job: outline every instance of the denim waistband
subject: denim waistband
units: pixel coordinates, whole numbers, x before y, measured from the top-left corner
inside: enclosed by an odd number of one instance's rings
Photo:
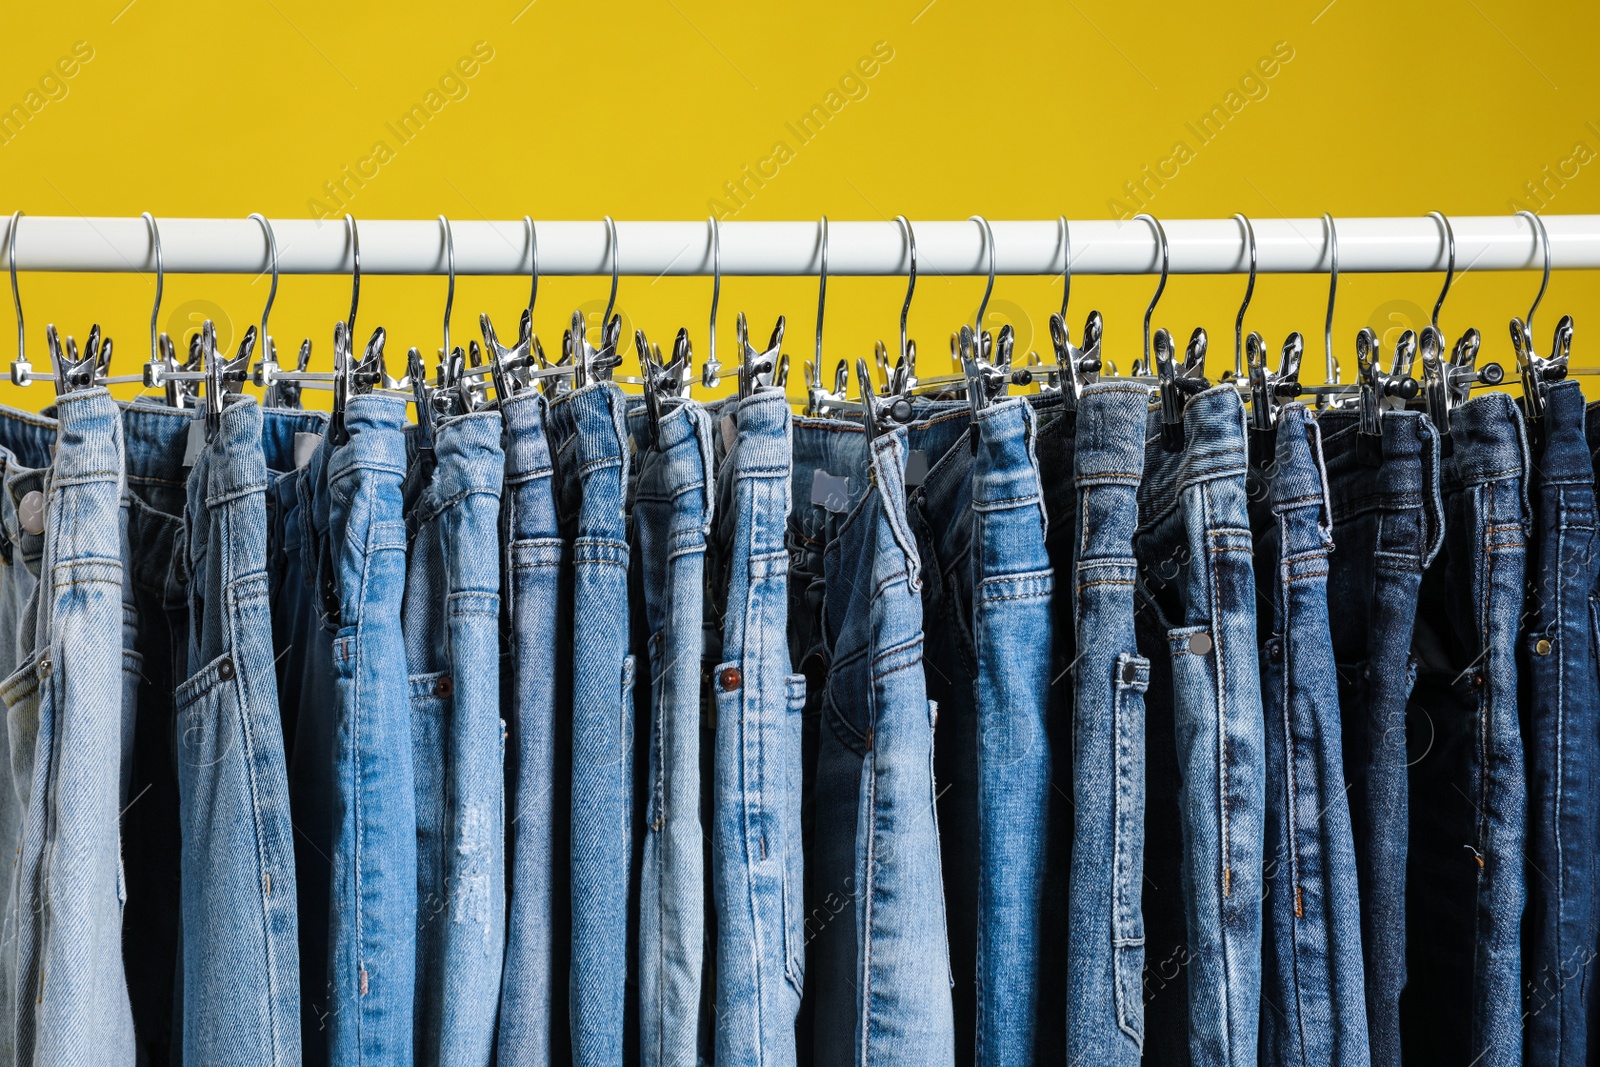
[[[268,476],[262,445],[263,412],[253,397],[241,396],[231,400],[221,413],[215,436],[197,458],[190,484],[189,504],[191,516],[203,517],[204,512],[241,495],[266,491]]]
[[[32,534],[23,529],[17,511],[18,504],[32,491],[43,492],[54,450],[57,431],[57,420],[6,407],[0,407],[0,463],[3,467],[4,492],[0,496],[0,529],[3,533],[0,551],[10,560],[16,545],[24,563],[36,564],[43,551],[43,534]]]
[[[1274,462],[1270,484],[1270,503],[1273,512],[1280,515],[1303,509],[1316,509],[1316,524],[1325,548],[1331,539],[1332,510],[1318,424],[1303,404],[1291,402],[1278,410]],[[1282,550],[1287,554],[1312,549],[1311,545],[1285,545]],[[1297,524],[1297,529],[1309,529]]]
[[[1188,401],[1183,418],[1186,445],[1178,451],[1167,451],[1160,442],[1161,418],[1159,410],[1149,411],[1146,426],[1146,474],[1138,492],[1140,529],[1154,526],[1177,505],[1182,490],[1204,481],[1244,474],[1246,466],[1245,410],[1237,388],[1227,384],[1204,391]]]
[[[326,432],[329,416],[326,412],[295,409],[263,407],[261,442],[266,470],[274,474],[293,472],[297,467],[298,435],[309,434],[320,436]]]
[[[653,439],[648,426],[648,411],[643,399],[631,399],[627,415],[629,430],[636,447],[634,469],[640,484],[634,489],[645,488],[646,472],[656,459],[663,462],[661,486],[674,493],[692,488],[699,492],[698,512],[702,519],[697,540],[702,544],[709,529],[714,488],[711,476],[713,464],[709,414],[703,406],[691,400],[671,398],[663,401],[658,427]]]
[[[739,402],[733,410],[737,412],[738,448],[733,450],[736,477],[757,476],[789,476],[792,453],[792,419],[787,398],[781,390],[762,389]]]
[[[1392,541],[1411,526],[1387,523],[1383,528],[1386,552],[1413,552],[1424,567],[1438,554],[1443,537],[1439,436],[1426,413],[1398,410],[1383,412],[1381,462],[1375,471],[1361,455],[1358,414],[1353,411],[1325,411],[1318,418],[1335,527],[1375,510],[1395,512],[1420,511],[1420,542],[1409,546]]]
[[[625,410],[628,399],[614,383],[598,382],[559,396],[549,407],[549,433],[558,453],[570,442],[574,452],[572,459],[577,473],[582,476],[600,468],[621,466],[625,477],[628,457],[624,442],[627,432]]]
[[[1576,484],[1592,486],[1594,482],[1594,471],[1585,436],[1585,404],[1579,383],[1573,379],[1554,383],[1547,392],[1545,414],[1546,442],[1538,464],[1539,483],[1543,485]]]
[[[1030,503],[1038,509],[1041,538],[1047,530],[1047,517],[1041,492],[1035,448],[1037,417],[1034,408],[1024,396],[1002,400],[982,408],[972,424],[977,447],[947,447],[928,472],[921,489],[922,500],[917,510],[936,520],[925,522],[932,539],[934,554],[942,567],[966,556],[975,533],[972,522],[954,520],[973,511],[991,511]]]
[[[552,469],[550,447],[546,432],[549,410],[547,397],[536,390],[528,390],[508,398],[500,407],[503,428],[506,469],[505,483],[508,490],[531,479],[550,476]]]
[[[1528,448],[1520,406],[1508,394],[1488,393],[1471,399],[1451,412],[1451,433],[1455,441],[1455,451],[1445,470],[1446,485],[1452,488],[1471,487],[1497,481],[1524,479],[1528,469]]]
[[[402,434],[407,425],[408,402],[402,398],[373,394],[367,394],[349,398],[345,413],[345,430],[348,438],[344,445],[332,449],[327,463],[327,482],[334,482],[345,472],[358,465],[370,469],[378,469],[405,475],[407,469],[405,440]]]
[[[103,386],[65,394],[57,400],[57,445],[48,480],[52,494],[63,487],[111,484],[118,487],[118,494],[125,483],[122,425],[118,406]],[[99,528],[99,524],[64,521],[51,542],[52,566],[77,558],[96,557],[121,560],[120,530]]]
[[[1137,487],[1142,483],[1145,458],[1144,432],[1150,404],[1150,389],[1134,383],[1098,382],[1086,387],[1074,413],[1057,418],[1072,418],[1075,436],[1075,482],[1080,487],[1098,484],[1119,484]],[[1084,403],[1092,396],[1094,403]]]
[[[499,411],[488,410],[469,413],[443,420],[435,428],[434,441],[435,464],[427,485],[406,516],[408,531],[412,533],[450,507],[472,494],[485,493],[499,497],[504,477],[504,453],[502,449],[502,423]]]
[[[869,443],[862,425],[858,422],[827,418],[797,417],[793,419],[793,517],[809,536],[818,534],[823,522],[812,505],[813,471],[820,470],[848,481],[848,499],[841,511],[853,511],[865,495],[869,480],[868,470],[875,441]],[[899,432],[902,445],[901,470],[903,475],[905,457],[912,451],[923,451],[930,466],[936,465],[949,449],[962,439],[970,421],[970,406],[940,403],[933,414],[902,427],[881,431],[878,442],[892,432]]]

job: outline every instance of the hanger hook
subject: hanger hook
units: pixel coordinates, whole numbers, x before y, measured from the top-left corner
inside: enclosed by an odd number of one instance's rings
[[[267,300],[261,316],[260,341],[264,358],[270,358],[270,353],[267,347],[269,318],[275,299],[279,281],[278,252],[274,233],[268,220],[261,213],[252,213],[249,218],[258,222],[263,230],[268,250],[271,275],[271,283]]]
[[[1447,251],[1447,275],[1442,289],[1433,309],[1431,320],[1431,324],[1437,331],[1440,312],[1452,285],[1456,258],[1456,245],[1452,227],[1447,217],[1442,212],[1434,211],[1428,215],[1439,222],[1443,230]]]
[[[352,257],[352,293],[351,304],[347,321],[347,334],[353,346],[354,330],[359,301],[360,273],[359,242],[358,228],[353,216],[347,213],[345,219]]]
[[[619,268],[619,253],[615,223],[610,215],[604,217],[611,268],[611,282],[607,305],[602,316],[601,324],[602,340],[604,337],[606,327],[610,320],[615,304],[618,290]]]
[[[25,337],[24,320],[17,277],[16,258],[16,249],[19,221],[25,212],[18,210],[12,216],[8,230],[8,252],[10,277],[17,328],[18,342],[18,362],[25,362]]]
[[[1058,222],[1061,232],[1061,240],[1063,247],[1063,295],[1060,313],[1064,325],[1066,321],[1072,276],[1071,270],[1072,252],[1069,223],[1064,215],[1059,215]]]
[[[904,299],[899,321],[900,356],[909,362],[908,355],[907,322],[916,282],[917,272],[917,255],[913,228],[904,215],[897,215],[896,222],[901,226],[907,249],[909,263],[908,278],[908,286]]]
[[[1243,326],[1247,310],[1252,300],[1257,274],[1257,245],[1253,227],[1248,218],[1242,213],[1237,213],[1232,217],[1240,223],[1244,231],[1249,258],[1249,274],[1246,291],[1236,317],[1235,330],[1235,377],[1242,377],[1244,373],[1243,350]]]
[[[527,231],[529,248],[531,285],[529,302],[527,307],[530,335],[532,331],[532,320],[537,298],[539,283],[538,252],[536,228],[534,223],[530,216],[524,215],[523,220]]]
[[[151,362],[156,361],[160,358],[158,344],[158,321],[164,286],[164,261],[158,226],[152,214],[144,211],[141,216],[148,228],[156,267],[156,290],[150,318],[150,338]]]
[[[818,306],[816,324],[815,351],[815,366],[819,375],[822,364],[823,331],[828,265],[828,255],[829,241],[828,220],[825,215],[820,218],[819,229],[819,251],[820,261]]]
[[[1155,217],[1147,213],[1141,213],[1135,216],[1135,221],[1145,221],[1150,225],[1155,233],[1161,260],[1161,272],[1157,287],[1144,315],[1143,328],[1144,357],[1142,369],[1147,375],[1150,371],[1151,345],[1150,325],[1155,310],[1163,293],[1168,277],[1170,261],[1168,241],[1164,229]]]
[[[1326,384],[1336,384],[1338,379],[1338,369],[1333,350],[1332,335],[1339,269],[1338,264],[1338,243],[1336,227],[1331,214],[1324,213],[1322,217],[1327,235],[1327,244],[1330,264],[1329,273],[1330,280],[1325,323],[1325,374]]]
[[[1551,253],[1547,231],[1540,217],[1534,212],[1525,209],[1517,212],[1516,215],[1528,217],[1533,230],[1536,250],[1543,248],[1543,273],[1541,284],[1524,322],[1524,326],[1531,341],[1534,316],[1542,300],[1549,282],[1551,267]]]
[[[441,358],[445,361],[449,360],[452,352],[450,332],[455,284],[455,265],[452,227],[447,217],[441,214],[438,218],[443,230],[448,275],[447,296],[443,319],[443,346]]]
[[[994,285],[995,277],[995,250],[991,226],[982,215],[973,215],[968,220],[978,223],[988,256],[987,283],[983,297],[978,309],[974,327],[974,334],[981,337],[983,321]]]
[[[720,295],[721,272],[720,263],[720,226],[716,216],[708,216],[708,222],[710,226],[713,268],[713,289],[709,320],[709,352],[708,367],[716,367],[717,324]]]

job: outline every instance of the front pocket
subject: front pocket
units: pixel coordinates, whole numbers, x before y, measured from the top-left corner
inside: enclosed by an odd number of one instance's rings
[[[1113,703],[1114,786],[1112,938],[1115,1000],[1119,1027],[1143,1047],[1143,1011],[1142,978],[1145,940],[1141,906],[1143,873],[1145,789],[1144,698],[1149,678],[1149,661],[1140,655],[1120,654],[1115,664]]]

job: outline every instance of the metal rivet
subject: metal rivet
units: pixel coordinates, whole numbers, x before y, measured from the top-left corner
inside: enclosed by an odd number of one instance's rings
[[[44,494],[38,490],[32,490],[23,496],[17,507],[18,520],[26,533],[38,536],[44,532]]]
[[[231,658],[224,658],[218,665],[218,676],[224,680],[232,679],[235,675],[235,669],[234,664]]]
[[[1534,650],[1538,655],[1543,656],[1548,655],[1551,651],[1553,646],[1551,641],[1547,638],[1540,638],[1535,643]]]
[[[1191,635],[1188,641],[1188,651],[1195,655],[1206,655],[1210,653],[1213,647],[1213,642],[1208,633],[1201,632]]]
[[[1270,661],[1275,663],[1283,661],[1284,652],[1282,640],[1275,638],[1268,642],[1267,647],[1268,656]]]
[[[742,684],[742,673],[737,667],[728,667],[721,670],[718,674],[718,685],[723,692],[731,692],[740,688]]]
[[[449,676],[444,676],[437,679],[434,686],[434,695],[441,698],[449,698],[453,693],[453,679]]]
[[[1122,680],[1124,684],[1135,684],[1138,679],[1138,668],[1133,662],[1129,661],[1123,664],[1122,671]]]
[[[38,676],[42,679],[47,678],[51,675],[53,667],[50,657],[45,657],[40,659],[37,668]]]

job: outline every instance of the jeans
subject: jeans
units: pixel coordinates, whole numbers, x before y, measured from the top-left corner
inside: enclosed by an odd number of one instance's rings
[[[5,1004],[8,1042],[18,1064],[134,1063],[132,1014],[122,960],[124,886],[120,859],[121,759],[124,749],[124,657],[115,652],[121,645],[123,570],[119,516],[124,479],[124,447],[117,407],[102,387],[66,395],[57,402],[54,453],[47,476],[29,490],[43,493],[43,529],[34,588],[16,623],[19,665],[0,686],[8,717],[8,740],[20,828],[6,913],[3,968],[14,999]],[[8,506],[8,539],[16,560],[19,541]],[[8,490],[21,488],[8,472]]]
[[[1420,662],[1410,723],[1410,832],[1407,853],[1407,984],[1401,996],[1402,1040],[1406,1062],[1472,1063],[1486,1067],[1520,1064],[1522,1052],[1521,926],[1524,900],[1525,774],[1517,708],[1517,655],[1529,523],[1526,485],[1528,458],[1521,413],[1506,394],[1488,394],[1471,399],[1451,413],[1454,452],[1444,463],[1445,541],[1443,551],[1425,574],[1413,646]]]
[[[300,1063],[300,1001],[293,838],[278,705],[267,576],[266,474],[260,408],[248,398],[234,401],[223,411],[214,439],[201,451],[191,472],[184,534],[189,582],[189,677],[176,691],[183,886],[183,1048],[186,1063],[289,1064]]]
[[[1138,488],[1143,468],[1148,389],[1103,382],[1087,387],[1073,411],[1063,413],[1040,434],[1041,471],[1057,535],[1048,542],[1058,574],[1070,576],[1069,595],[1057,594],[1054,683],[1058,737],[1065,760],[1058,758],[1057,790],[1064,784],[1072,806],[1059,805],[1068,821],[1052,826],[1051,854],[1067,851],[1062,839],[1071,839],[1065,948],[1047,954],[1066,977],[1065,1063],[1138,1065],[1144,1040],[1143,974],[1145,946],[1141,899],[1145,855],[1145,697],[1151,665],[1137,650],[1134,607],[1137,567],[1133,554]]]
[[[1274,451],[1249,470],[1250,512],[1256,539],[1257,622],[1266,745],[1266,846],[1270,850],[1264,873],[1261,1039],[1261,1063],[1297,1067],[1369,1064],[1356,862],[1342,756],[1337,677],[1331,642],[1327,586],[1333,522],[1318,425],[1303,405],[1292,403],[1277,410]]]
[[[935,776],[944,788],[938,807],[956,986],[956,1058],[990,1065],[1031,1064],[1039,1025],[1062,1027],[1064,1003],[1051,1003],[1040,1018],[1040,976],[1050,965],[1040,940],[1052,752],[1046,728],[1051,652],[1049,640],[1053,573],[1045,545],[1046,519],[1035,452],[1036,416],[1029,401],[1015,397],[983,407],[960,443],[933,457],[924,483],[910,493],[908,509],[923,562],[922,608],[937,624],[927,636],[927,693],[939,706],[941,723],[935,747]]]
[[[410,680],[417,824],[418,900],[416,1060],[419,1064],[487,1065],[492,1057],[506,933],[504,843],[504,725],[500,715],[498,524],[505,463],[499,412],[481,411],[441,421],[435,429],[433,453],[415,457],[406,487],[408,563],[402,618]]]
[[[631,574],[643,596],[633,598],[644,642],[650,669],[649,689],[635,694],[649,723],[642,851],[638,963],[641,1063],[649,1067],[676,1067],[697,1062],[704,948],[704,863],[700,806],[700,661],[703,630],[706,544],[712,513],[710,417],[699,404],[664,401],[656,437],[652,437],[644,404],[635,403],[629,420],[637,447],[633,466]]]
[[[796,533],[808,541],[825,543],[822,570],[827,592],[820,615],[821,656],[828,674],[821,704],[813,799],[816,904],[807,909],[819,922],[807,967],[817,988],[814,1042],[817,1063],[869,1066],[954,1064],[954,1033],[932,754],[936,709],[927,699],[922,664],[921,563],[907,519],[904,481],[908,432],[898,427],[867,443],[859,426],[806,419],[795,436],[795,514],[804,514]],[[848,479],[847,497],[822,520],[810,502],[815,470]]]
[[[572,959],[570,977],[570,1020],[574,1062],[580,1067],[610,1067],[623,1061],[631,936],[629,896],[632,863],[633,657],[628,652],[627,574],[629,558],[624,509],[629,464],[625,420],[626,396],[613,383],[599,382],[562,395],[550,404],[549,438],[555,455],[558,513],[563,540],[571,545],[572,621],[561,652],[573,663],[570,708],[572,736],[571,844]]]
[[[1597,542],[1594,465],[1585,440],[1584,403],[1578,382],[1565,380],[1549,387],[1543,453],[1532,466],[1530,484],[1537,530],[1528,562],[1530,591],[1519,650],[1520,703],[1529,795],[1527,910],[1523,927],[1524,1057],[1527,1063],[1575,1067],[1600,1057],[1600,1016],[1594,960],[1599,944],[1596,826],[1600,826],[1600,665],[1595,657],[1600,608],[1593,597],[1600,574],[1600,546]]]
[[[1139,567],[1136,620],[1139,648],[1151,664],[1147,709],[1147,831],[1143,908],[1147,938],[1145,980],[1148,1062],[1243,1066],[1257,1063],[1260,992],[1264,794],[1263,714],[1258,670],[1252,545],[1247,510],[1244,411],[1235,387],[1226,384],[1190,398],[1183,417],[1187,445],[1169,453],[1160,441],[1159,413],[1150,414],[1134,550]]]
[[[318,582],[331,639],[336,699],[331,745],[334,796],[331,859],[326,1021],[330,1064],[410,1064],[413,1050],[418,868],[412,730],[400,620],[407,567],[401,483],[406,471],[406,402],[376,394],[350,397],[345,414],[346,443],[336,445],[326,436],[302,483],[310,497],[312,526],[328,530],[308,547],[321,546]],[[325,461],[325,482],[313,476]]]
[[[506,461],[501,509],[503,557],[502,620],[509,628],[508,648],[513,666],[508,700],[507,797],[507,877],[510,889],[507,917],[507,947],[500,997],[498,1060],[503,1064],[570,1063],[565,981],[570,959],[569,847],[571,740],[566,717],[556,715],[560,693],[570,693],[571,660],[557,657],[557,620],[572,618],[570,596],[563,599],[559,574],[567,559],[557,522],[551,453],[546,434],[548,402],[540,392],[526,391],[502,403]]]
[[[716,478],[715,526],[707,558],[708,617],[722,620],[707,639],[714,721],[710,833],[712,888],[715,905],[715,1003],[714,1062],[723,1067],[796,1067],[796,1023],[804,981],[803,863],[800,813],[802,786],[801,718],[806,694],[806,677],[792,672],[786,639],[789,561],[784,541],[790,505],[792,430],[787,398],[779,390],[762,390],[741,401],[729,401],[716,425],[727,447]]]
[[[1419,412],[1392,410],[1382,414],[1382,440],[1372,462],[1364,456],[1355,412],[1327,411],[1318,416],[1333,516],[1333,545],[1327,581],[1330,630],[1338,678],[1344,766],[1355,851],[1370,1054],[1374,1067],[1400,1067],[1400,994],[1406,980],[1405,863],[1408,835],[1407,710],[1416,671],[1411,649],[1422,575],[1442,544],[1442,502],[1439,495],[1440,442],[1427,416]]]

